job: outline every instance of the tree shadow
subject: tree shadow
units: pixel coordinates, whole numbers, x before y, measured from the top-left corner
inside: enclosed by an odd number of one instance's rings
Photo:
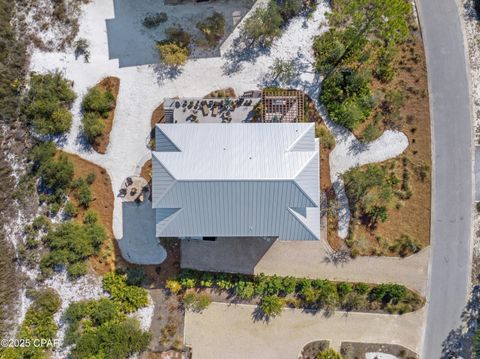
[[[248,40],[244,35],[238,35],[233,41],[229,50],[224,53],[222,57],[224,58],[225,62],[222,68],[224,75],[230,76],[242,70],[244,63],[255,63],[258,57],[264,55],[270,55],[271,48],[269,47],[257,45]]]
[[[159,63],[157,64],[153,64],[149,66],[153,69],[157,79],[157,83],[160,85],[164,84],[165,81],[174,79],[181,75],[183,71],[181,67],[171,66],[169,66],[163,63]]]
[[[442,353],[440,359],[448,359],[461,357],[465,359],[473,358],[471,351],[471,343],[479,324],[480,308],[480,285],[473,286],[473,288],[469,299],[461,316],[462,322],[461,326],[452,330],[442,344]]]

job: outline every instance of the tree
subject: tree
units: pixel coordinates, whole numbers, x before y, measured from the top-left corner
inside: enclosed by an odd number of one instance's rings
[[[188,59],[189,51],[186,47],[182,47],[175,43],[160,43],[156,45],[161,58],[164,63],[169,66],[177,67],[185,64]]]
[[[286,83],[290,82],[296,73],[295,64],[293,60],[283,60],[277,57],[270,68],[273,77],[273,81],[277,81],[277,80],[281,83]]]
[[[105,118],[108,116],[109,111],[113,109],[115,105],[115,98],[110,90],[103,90],[96,86],[89,89],[87,93],[84,97],[82,101],[82,111],[85,113],[96,113]]]
[[[270,2],[267,7],[260,7],[256,9],[250,17],[246,19],[243,29],[246,37],[250,42],[249,47],[256,43],[267,48],[273,41],[276,38],[281,34],[282,17],[275,2]]]

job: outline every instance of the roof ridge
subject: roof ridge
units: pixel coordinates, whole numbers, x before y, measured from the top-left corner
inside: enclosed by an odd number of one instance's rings
[[[305,136],[312,128],[314,125],[313,121],[312,123],[309,123],[309,125],[303,133],[300,134],[295,140],[286,150],[288,152],[293,152],[296,146]],[[303,151],[306,152],[311,152],[309,151]]]

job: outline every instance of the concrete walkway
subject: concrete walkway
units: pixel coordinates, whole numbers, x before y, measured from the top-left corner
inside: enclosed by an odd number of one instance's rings
[[[289,275],[298,277],[326,278],[331,280],[348,281],[358,281],[376,283],[395,283],[402,284],[413,290],[425,295],[427,282],[428,264],[430,250],[429,247],[414,255],[403,259],[396,257],[359,257],[352,259],[347,256],[343,262],[340,258],[336,264],[331,259],[322,241],[276,241],[256,265],[254,273],[259,273],[283,275]]]
[[[231,305],[220,303],[213,303],[202,313],[187,312],[185,318],[185,336],[186,344],[192,346],[193,358],[198,359],[225,358],[234,359],[254,358],[271,359],[296,359],[304,345],[315,340],[331,340],[331,347],[339,350],[342,341],[386,343],[402,345],[418,352],[421,342],[422,322],[424,318],[424,309],[416,312],[400,316],[392,315],[337,312],[327,319],[321,314],[312,315],[297,309],[285,309],[281,316],[273,319],[268,323],[252,321],[252,313],[255,307],[250,305]]]

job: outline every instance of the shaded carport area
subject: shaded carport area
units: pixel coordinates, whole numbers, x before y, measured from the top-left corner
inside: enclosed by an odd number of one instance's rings
[[[233,272],[247,274],[253,274],[257,264],[274,243],[276,239],[268,237],[218,237],[213,241],[209,240],[191,239],[182,239],[181,244],[182,255],[181,262],[182,268],[188,268],[206,271],[225,272]]]

